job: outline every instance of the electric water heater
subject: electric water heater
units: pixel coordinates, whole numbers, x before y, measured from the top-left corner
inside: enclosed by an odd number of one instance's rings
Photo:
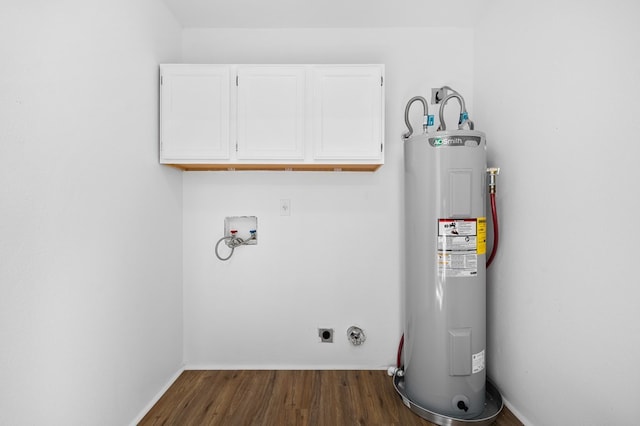
[[[397,366],[389,370],[394,377],[394,385],[405,405],[418,415],[434,423],[445,426],[460,426],[472,423],[476,426],[491,425],[503,407],[501,395],[486,377],[486,305],[487,223],[485,211],[488,172],[494,241],[489,261],[493,260],[497,248],[498,232],[495,198],[496,178],[500,168],[487,169],[485,133],[474,130],[461,94],[444,85],[436,91],[451,94],[435,99],[440,105],[438,131],[430,132],[428,127],[434,124],[425,97],[415,95],[405,108],[405,122],[409,131],[404,135],[405,180],[406,285],[405,290],[405,315],[404,334],[398,349]],[[460,103],[460,116],[457,130],[447,130],[443,110],[448,101],[455,98]],[[424,110],[423,134],[415,135],[408,118],[412,103],[421,102]]]
[[[483,412],[485,404],[486,365],[485,361],[486,327],[486,229],[485,202],[486,150],[484,133],[472,130],[433,131],[405,139],[406,265],[406,316],[404,346],[404,384],[406,395],[412,402],[433,412],[460,419],[475,418]]]

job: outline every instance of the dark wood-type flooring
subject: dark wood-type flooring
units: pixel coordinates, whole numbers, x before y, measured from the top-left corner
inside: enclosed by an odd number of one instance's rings
[[[139,424],[144,425],[253,425],[293,425],[297,426],[312,425],[329,426],[352,425],[396,425],[403,426],[432,424],[413,413],[404,405],[393,387],[392,379],[383,371],[356,370],[352,371],[315,370],[289,371],[280,370],[202,371],[187,370],[183,372]],[[505,407],[495,422],[495,426],[522,426],[521,422]]]

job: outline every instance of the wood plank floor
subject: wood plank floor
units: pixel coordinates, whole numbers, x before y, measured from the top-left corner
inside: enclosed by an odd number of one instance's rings
[[[169,389],[143,419],[139,425],[291,425],[299,426],[312,425],[330,426],[349,425],[432,425],[405,407],[385,371],[357,370],[353,371],[313,370],[292,371],[276,370],[260,371],[252,370],[230,371],[194,371],[188,370],[183,372]],[[495,422],[495,426],[522,426],[521,422],[505,408]]]

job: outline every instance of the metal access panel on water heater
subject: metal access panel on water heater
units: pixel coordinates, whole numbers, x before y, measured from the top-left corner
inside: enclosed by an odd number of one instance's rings
[[[459,419],[471,419],[481,414],[485,404],[486,287],[485,272],[486,242],[485,192],[486,154],[484,134],[473,130],[451,130],[413,136],[405,141],[406,281],[406,306],[404,356],[404,384],[408,398],[413,402],[433,412]]]

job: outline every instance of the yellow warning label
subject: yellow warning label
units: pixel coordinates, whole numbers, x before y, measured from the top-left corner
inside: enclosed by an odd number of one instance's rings
[[[477,253],[478,255],[486,253],[486,217],[477,218]]]

